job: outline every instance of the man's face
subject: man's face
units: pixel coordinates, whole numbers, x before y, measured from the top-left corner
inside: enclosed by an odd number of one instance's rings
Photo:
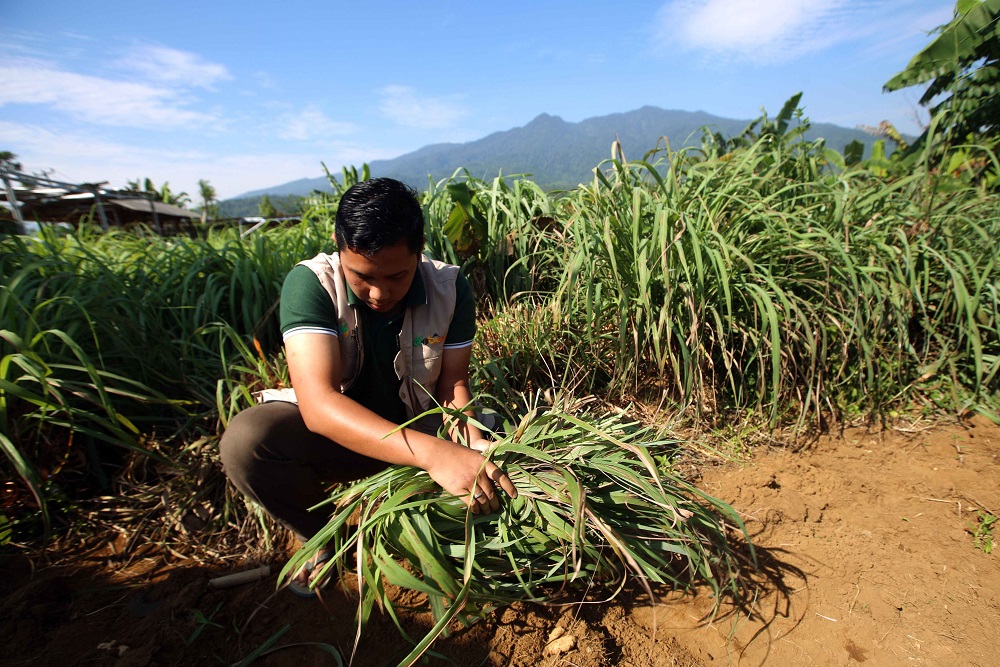
[[[341,248],[339,252],[341,262],[348,285],[357,297],[373,310],[380,313],[389,313],[398,308],[409,289],[419,262],[419,255],[412,253],[406,244],[401,244],[384,248],[370,257],[353,251],[349,248]]]

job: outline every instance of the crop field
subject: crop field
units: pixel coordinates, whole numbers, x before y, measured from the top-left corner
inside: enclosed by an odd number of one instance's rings
[[[710,588],[719,600],[747,601],[757,557],[741,512],[697,486],[693,468],[778,433],[800,444],[849,425],[889,427],[906,420],[971,419],[1000,423],[1000,197],[981,171],[997,168],[996,156],[983,146],[955,149],[951,161],[919,156],[905,172],[887,169],[885,157],[851,162],[829,146],[798,140],[784,113],[732,143],[707,133],[702,149],[674,152],[665,147],[627,158],[616,144],[589,182],[567,192],[545,193],[526,176],[482,180],[463,172],[423,190],[428,255],[462,266],[478,295],[479,327],[473,368],[478,400],[507,420],[493,456],[526,492],[492,522],[469,515],[457,499],[442,499],[429,477],[401,468],[331,494],[338,511],[326,530],[289,561],[286,571],[329,540],[339,555],[329,566],[358,576],[358,621],[379,613],[395,620],[400,588],[420,595],[434,622],[413,638],[406,663],[417,660],[438,638],[512,603],[565,601],[597,587],[612,594],[636,581],[642,590]],[[4,559],[27,553],[57,560],[113,538],[117,558],[153,553],[168,562],[284,564],[288,535],[226,484],[218,459],[218,436],[259,389],[289,385],[276,322],[282,278],[297,261],[331,249],[337,194],[313,196],[301,224],[240,237],[231,229],[195,239],[91,230],[0,238],[0,465],[3,469],[0,541]],[[344,169],[339,188],[366,175]],[[200,629],[215,627],[201,610]]]

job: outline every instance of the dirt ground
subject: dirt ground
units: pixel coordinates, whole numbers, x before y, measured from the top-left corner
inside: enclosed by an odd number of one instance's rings
[[[859,429],[824,438],[800,452],[780,448],[756,449],[750,462],[704,469],[700,487],[732,504],[746,520],[761,564],[752,596],[741,611],[726,605],[712,618],[713,602],[707,594],[666,595],[655,606],[643,592],[628,591],[613,602],[602,602],[597,595],[581,604],[553,608],[521,604],[498,610],[489,618],[438,641],[425,664],[480,665],[670,666],[715,665],[996,665],[1000,659],[1000,548],[988,555],[974,545],[972,532],[982,510],[1000,514],[1000,427],[978,418],[970,423],[927,429],[918,424],[881,434]],[[6,558],[0,580],[0,634],[4,665],[220,665],[237,663],[270,639],[279,650],[256,661],[255,665],[336,665],[320,643],[337,647],[347,659],[354,641],[354,601],[341,584],[318,600],[302,600],[285,591],[274,595],[275,574],[260,582],[222,590],[210,589],[208,579],[227,573],[188,565],[163,566],[158,557],[123,563],[96,553],[69,567],[36,567],[23,558]],[[411,648],[387,618],[379,617],[364,631],[354,665],[395,665]],[[430,628],[430,617],[398,611],[408,631],[416,640]],[[400,608],[413,601],[411,595],[398,595]]]

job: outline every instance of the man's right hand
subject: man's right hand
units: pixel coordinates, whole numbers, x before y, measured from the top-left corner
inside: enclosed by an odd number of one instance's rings
[[[501,469],[478,452],[462,445],[446,440],[440,440],[438,446],[423,467],[434,480],[445,490],[460,498],[475,514],[497,512],[500,508],[499,487],[511,498],[517,498],[517,490],[507,475]]]

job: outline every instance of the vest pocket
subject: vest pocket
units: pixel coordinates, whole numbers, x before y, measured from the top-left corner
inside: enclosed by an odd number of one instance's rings
[[[422,409],[428,409],[435,404],[432,396],[436,394],[436,387],[441,371],[441,356],[444,344],[436,345],[418,345],[413,347],[411,375],[414,382],[415,397]],[[426,388],[426,392],[421,387]]]
[[[436,383],[441,371],[441,358],[443,346],[437,346],[421,345],[414,348],[414,377],[417,381],[426,386]]]

